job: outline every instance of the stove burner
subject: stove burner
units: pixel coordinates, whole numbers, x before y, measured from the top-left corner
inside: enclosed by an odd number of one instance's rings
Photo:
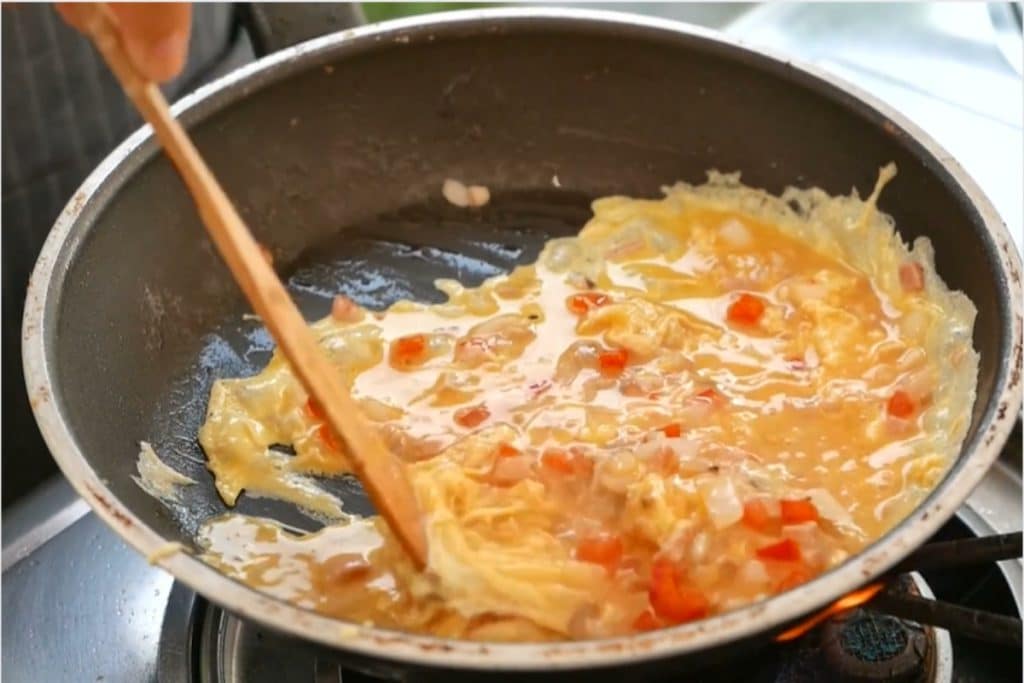
[[[950,665],[952,648],[948,634],[908,621],[876,613],[867,608],[859,608],[832,618],[785,649],[775,683],[873,683],[882,681],[896,683],[949,683],[951,676]],[[919,574],[900,576],[896,587],[901,592],[928,597],[933,597],[927,584]]]
[[[872,683],[876,681],[891,681],[895,683],[914,683],[924,680],[932,667],[930,659],[932,652],[928,630],[913,622],[875,613],[867,609],[858,609],[831,621],[822,628],[823,656],[826,667],[833,672],[837,680],[852,683]],[[901,592],[913,595],[931,594],[920,575],[901,575],[894,588]]]
[[[912,683],[922,679],[927,668],[929,651],[928,636],[923,627],[887,616],[877,615],[861,609],[850,615],[838,618],[824,627],[822,637],[824,643],[823,656],[826,665],[835,675],[836,680],[852,683],[872,683],[876,681],[890,681],[894,683]]]

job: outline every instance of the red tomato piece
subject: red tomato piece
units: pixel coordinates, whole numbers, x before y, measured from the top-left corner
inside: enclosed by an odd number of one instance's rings
[[[583,538],[577,547],[575,555],[578,560],[585,562],[602,565],[612,574],[616,571],[622,558],[623,552],[623,544],[621,538],[616,535],[601,535]]]
[[[922,266],[916,262],[909,261],[901,264],[898,271],[900,283],[905,292],[919,292],[923,290],[924,286],[924,274]]]
[[[802,556],[799,545],[793,540],[788,538],[773,544],[756,549],[756,554],[760,559],[784,562],[801,562]]]
[[[628,361],[628,351],[625,349],[617,349],[600,353],[598,357],[599,366],[601,374],[608,377],[616,377],[622,373]]]
[[[808,499],[799,499],[795,500],[780,500],[780,509],[782,520],[784,524],[798,524],[809,522],[817,521],[819,517],[818,511],[813,503]]]
[[[764,532],[771,528],[773,520],[769,512],[768,506],[761,500],[755,499],[746,502],[744,505],[742,523],[750,529],[760,532]]]
[[[328,448],[334,451],[340,451],[340,446],[333,430],[326,424],[321,424],[317,431],[319,437]]]
[[[677,438],[681,436],[682,430],[680,423],[671,423],[664,426],[660,429],[666,437],[673,438]]]
[[[456,410],[453,416],[454,421],[460,426],[467,428],[474,428],[478,426],[490,417],[490,413],[486,406],[481,405]]]
[[[519,449],[507,443],[503,442],[497,446],[497,457],[502,458],[506,458],[515,457],[521,455],[522,453]]]
[[[401,367],[407,367],[421,363],[424,359],[426,352],[426,339],[424,335],[420,334],[417,334],[399,338],[391,342],[390,351],[391,358],[393,365]]]
[[[784,592],[796,587],[808,581],[812,578],[810,573],[805,567],[797,567],[792,570],[777,584],[775,588],[777,592]]]
[[[590,458],[586,456],[582,449],[573,447],[567,450],[560,448],[548,448],[542,453],[540,461],[541,465],[546,471],[559,475],[569,475],[588,478],[593,474],[593,464]]]
[[[326,420],[326,416],[319,404],[313,398],[309,398],[306,405],[306,410],[314,419],[322,421]]]
[[[890,415],[902,419],[910,418],[916,411],[916,403],[912,397],[906,392],[898,389],[890,398],[887,404],[887,410]]]
[[[572,457],[564,450],[552,448],[545,450],[541,457],[541,462],[542,466],[551,471],[561,474],[573,474],[575,469]]]
[[[662,625],[660,621],[650,609],[648,609],[638,615],[632,624],[634,631],[643,632],[660,629]]]
[[[596,292],[587,292],[572,295],[566,299],[567,308],[573,313],[580,316],[585,314],[594,308],[605,305],[610,302],[610,298],[606,295]]]
[[[655,614],[670,623],[677,624],[702,618],[708,614],[710,607],[706,597],[698,590],[681,582],[673,564],[665,558],[657,558],[652,566],[649,590],[649,600]]]
[[[743,293],[730,304],[727,310],[727,319],[732,323],[747,326],[751,326],[756,325],[761,318],[765,310],[765,305],[762,299],[749,294]]]

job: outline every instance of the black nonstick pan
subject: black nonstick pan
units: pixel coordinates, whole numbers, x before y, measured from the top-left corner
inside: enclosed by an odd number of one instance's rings
[[[437,277],[455,277],[470,283],[534,258],[546,238],[577,232],[589,215],[588,201],[608,193],[658,197],[660,187],[680,179],[699,183],[708,169],[741,170],[746,184],[778,193],[787,185],[818,186],[834,194],[871,191],[879,166],[893,160],[900,170],[881,202],[907,240],[928,234],[936,246],[938,272],[952,288],[963,290],[978,306],[974,343],[981,356],[978,398],[968,436],[955,466],[915,513],[860,555],[791,593],[706,620],[640,636],[579,643],[505,645],[447,641],[362,627],[346,630],[332,620],[269,598],[219,574],[185,552],[161,562],[177,579],[230,611],[301,639],[333,647],[346,660],[395,672],[427,668],[514,677],[527,672],[591,669],[639,675],[671,658],[699,664],[737,653],[882,573],[922,543],[954,513],[997,456],[1020,411],[1021,325],[1020,262],[1007,231],[985,196],[950,156],[910,122],[865,95],[823,74],[680,24],[579,10],[515,9],[461,12],[340,32],[274,54],[186,98],[176,109],[259,240],[269,246],[298,303],[311,320],[327,313],[331,297],[341,292],[374,309],[400,298],[432,299]],[[257,321],[244,319],[245,303],[206,238],[192,204],[171,166],[144,129],[125,142],[86,181],[53,228],[31,281],[23,326],[27,385],[42,432],[65,474],[102,518],[139,551],[149,554],[172,540],[191,548],[198,523],[224,511],[195,438],[213,380],[256,372],[269,356],[270,340]],[[185,490],[182,506],[166,507],[139,488],[132,479],[139,440],[151,441],[164,459],[200,483]],[[479,213],[454,209],[439,194],[446,177],[489,186],[493,200]],[[313,529],[313,523],[286,505],[244,498],[238,508]],[[354,481],[328,482],[353,512],[369,510]]]

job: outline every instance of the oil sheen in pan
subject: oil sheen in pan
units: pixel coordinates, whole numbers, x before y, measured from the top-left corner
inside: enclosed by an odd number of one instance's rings
[[[382,310],[402,298],[435,303],[445,299],[432,283],[439,278],[452,278],[471,287],[520,263],[534,262],[546,240],[576,234],[592,215],[589,197],[570,191],[550,190],[525,192],[504,192],[479,209],[458,208],[438,198],[338,230],[330,239],[300,254],[291,264],[275,264],[307,320],[316,320],[328,314],[334,295],[343,294],[371,310]],[[228,511],[216,492],[196,435],[203,421],[213,381],[226,377],[246,377],[257,373],[270,359],[274,343],[260,321],[243,309],[204,336],[194,364],[159,399],[147,437],[164,463],[197,482],[180,490],[177,502],[164,503],[182,531],[182,540],[191,541],[203,521]],[[274,519],[297,530],[313,531],[322,525],[287,503],[243,494],[233,512]],[[346,512],[361,515],[373,511],[359,484],[350,477],[317,480],[320,486],[343,500]]]

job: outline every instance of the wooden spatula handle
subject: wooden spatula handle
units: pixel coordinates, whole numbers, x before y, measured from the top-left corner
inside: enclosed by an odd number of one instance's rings
[[[264,257],[257,243],[183,129],[170,112],[165,99],[156,85],[140,76],[123,50],[113,17],[102,3],[91,3],[80,8],[86,30],[118,79],[126,93],[150,125],[190,191],[210,236],[256,313],[260,316],[306,389],[322,407],[328,423],[342,439],[353,468],[376,507],[418,567],[426,566],[426,542],[416,498],[401,463],[387,448],[376,432],[365,421],[358,406],[340,381],[339,375],[318,346],[315,337],[279,279]]]

